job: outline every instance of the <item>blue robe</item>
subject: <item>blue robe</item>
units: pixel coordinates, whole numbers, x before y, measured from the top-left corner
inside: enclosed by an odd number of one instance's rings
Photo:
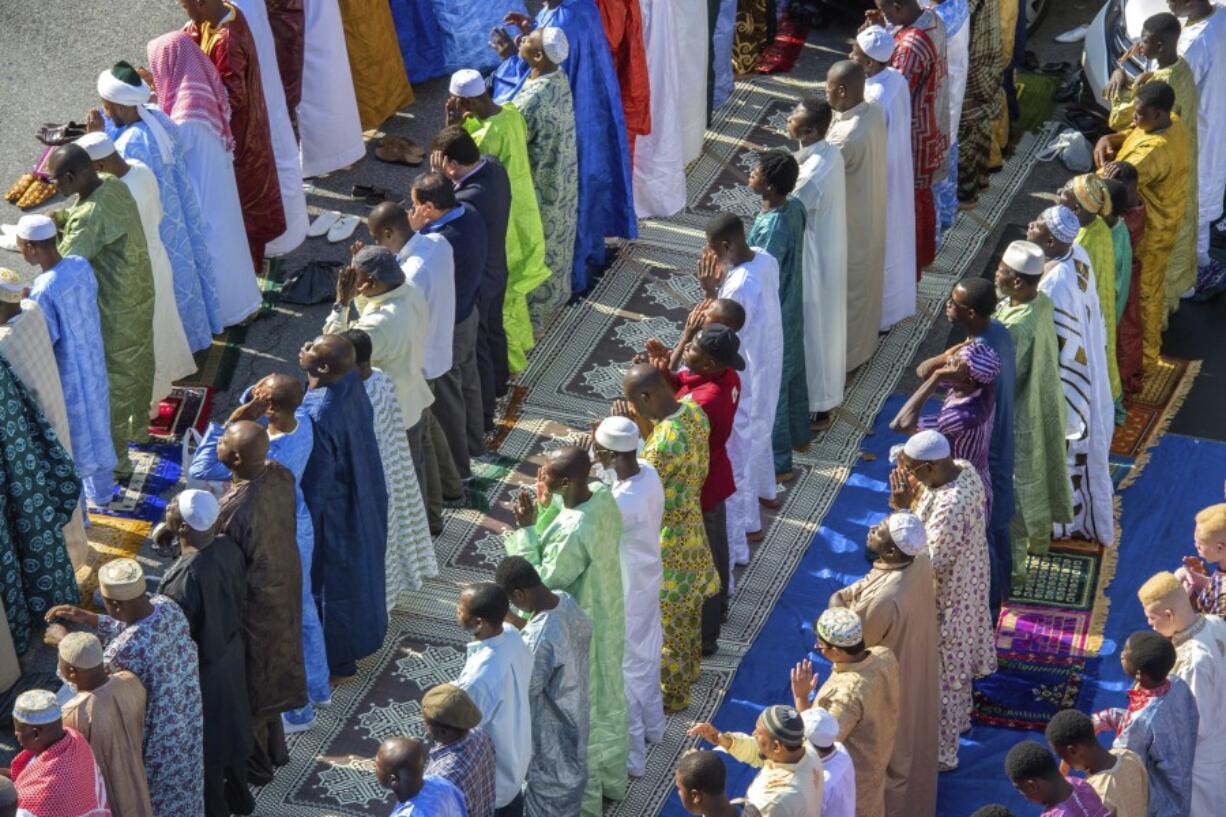
[[[637,226],[631,186],[631,165],[620,88],[599,11],[593,0],[563,0],[557,8],[542,7],[536,18],[536,27],[561,27],[569,42],[569,55],[561,65],[570,80],[575,110],[578,164],[579,212],[572,275],[572,290],[577,293],[588,290],[588,265],[603,266],[606,254],[604,237],[637,238]],[[494,101],[507,102],[516,95],[531,69],[517,54],[502,63],[491,78]]]
[[[166,163],[148,126],[141,120],[125,127],[106,120],[106,131],[123,157],[130,161],[138,161],[151,169],[157,178],[163,214],[159,232],[171,263],[176,303],[189,345],[193,352],[208,348],[214,335],[222,331],[212,258],[206,240],[203,218],[197,194],[188,175],[176,124],[159,110],[147,106],[147,110],[171,136],[173,161]]]
[[[1002,362],[1002,368],[994,383],[995,410],[988,462],[992,493],[992,511],[988,526],[988,535],[991,570],[989,600],[993,610],[997,610],[1010,592],[1013,556],[1010,535],[1010,525],[1015,509],[1013,484],[1014,464],[1014,433],[1013,414],[1014,390],[1016,382],[1015,353],[1012,338],[1007,328],[993,317],[982,339],[996,352]]]
[[[110,502],[114,487],[113,473],[117,460],[111,440],[109,390],[97,300],[98,288],[94,270],[87,260],[78,256],[66,256],[56,265],[38,276],[32,285],[29,297],[38,304],[44,316],[59,371],[68,420],[73,459],[84,483],[86,496],[97,504],[104,505]]]
[[[444,74],[449,70],[446,61],[446,40],[431,3],[418,0],[389,0],[393,21],[408,77],[414,85]]]
[[[293,433],[270,438],[268,457],[283,466],[293,474],[295,481],[296,507],[296,536],[303,574],[303,631],[302,636],[308,695],[312,703],[324,703],[330,700],[329,673],[321,623],[309,580],[315,544],[313,526],[301,489],[301,479],[313,447],[313,423],[304,409],[300,406],[295,415],[299,425]],[[189,475],[194,479],[217,482],[231,480],[231,474],[228,468],[218,460],[217,444],[225,428],[220,424],[211,422],[190,464]],[[309,721],[312,715],[309,703],[304,709],[294,711],[301,722]],[[240,400],[245,403],[249,398],[249,389]],[[260,418],[259,423],[267,425],[266,418]]]
[[[419,22],[428,17],[434,18],[434,25],[442,34],[442,70],[437,74],[450,73],[466,67],[484,71],[494,68],[499,62],[498,55],[489,44],[491,29],[502,26],[505,15],[509,12],[528,13],[523,0],[409,0],[414,5],[424,4],[431,7],[415,15]],[[401,43],[405,42],[405,36],[424,30],[428,33],[428,24],[418,31],[410,31],[408,25],[402,30],[402,18],[395,7],[403,0],[393,0],[393,12]],[[417,48],[416,43],[410,40],[410,47]],[[409,68],[410,77],[417,80]],[[406,66],[411,62],[406,58]]]
[[[707,117],[709,121],[714,111],[719,109],[728,100],[735,88],[732,61],[732,53],[738,0],[720,0],[717,17],[715,17],[711,56],[713,64],[714,84],[713,89],[712,110]]]
[[[308,390],[302,406],[314,422],[314,447],[302,478],[302,491],[315,529],[315,550],[311,573],[312,589],[320,607],[329,667],[334,675],[355,675],[357,660],[378,650],[386,634],[388,619],[385,597],[385,561],[387,537],[387,492],[374,427],[373,410],[358,372],[352,371],[331,385]]]

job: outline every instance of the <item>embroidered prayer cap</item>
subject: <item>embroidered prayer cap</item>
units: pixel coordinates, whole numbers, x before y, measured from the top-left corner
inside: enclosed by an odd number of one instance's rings
[[[1081,207],[1091,213],[1103,216],[1110,216],[1112,208],[1110,196],[1103,181],[1096,175],[1092,173],[1087,173],[1075,177],[1071,183],[1072,190]]]
[[[805,730],[804,723],[800,715],[793,707],[784,705],[773,705],[765,708],[760,717],[760,721],[767,732],[785,746],[789,748],[799,747],[803,743],[805,736]]]
[[[219,516],[219,504],[217,499],[211,492],[195,489],[189,489],[181,492],[176,498],[179,512],[185,523],[195,531],[209,531]]]
[[[1219,503],[1207,507],[1198,512],[1195,517],[1196,529],[1203,537],[1217,539],[1226,534],[1226,503]]]
[[[13,708],[13,718],[23,723],[36,726],[50,724],[61,720],[61,712],[54,693],[41,689],[27,691],[18,696]]]
[[[898,550],[909,556],[915,556],[926,548],[926,533],[923,524],[915,514],[910,511],[899,511],[890,515],[887,519],[887,525],[891,538]]]
[[[1009,244],[1002,258],[1003,263],[1018,274],[1032,278],[1040,278],[1044,272],[1045,258],[1043,251],[1037,244],[1026,240],[1016,240]]]
[[[856,41],[862,51],[870,58],[878,62],[886,63],[891,59],[895,46],[894,38],[882,26],[870,26],[857,33]]]
[[[630,418],[619,416],[611,416],[601,421],[595,432],[595,439],[597,443],[606,449],[617,452],[629,452],[637,450],[640,439],[640,433],[635,423]]]
[[[151,94],[149,87],[129,63],[122,61],[115,64],[112,68],[100,73],[97,82],[97,92],[102,99],[116,104],[130,106],[139,106],[149,101]]]
[[[1151,576],[1139,589],[1137,595],[1142,604],[1146,606],[1157,603],[1174,601],[1180,596],[1187,598],[1186,592],[1178,578],[1172,572],[1164,571]]]
[[[541,31],[542,48],[547,58],[556,65],[565,61],[569,54],[569,42],[563,30],[557,27],[545,27]]]
[[[368,276],[382,283],[397,285],[404,283],[405,276],[394,252],[382,246],[365,246],[352,259],[353,267]]]
[[[929,462],[947,459],[951,454],[950,445],[946,437],[938,431],[931,429],[925,429],[911,436],[904,445],[904,452],[909,459]]]
[[[839,733],[839,724],[836,718],[824,708],[815,706],[801,713],[808,740],[818,749],[827,749],[833,747]]]
[[[75,144],[84,149],[92,161],[97,161],[115,153],[116,149],[112,140],[104,132],[97,131],[86,134],[76,140]]]
[[[999,356],[993,348],[981,339],[976,338],[959,349],[957,357],[966,363],[971,377],[979,384],[986,385],[994,382],[999,375],[1002,367],[1002,362]]]
[[[1040,217],[1052,236],[1058,241],[1065,243],[1073,243],[1080,228],[1080,224],[1072,210],[1062,205],[1055,205],[1044,210]]]
[[[460,69],[452,74],[449,85],[449,90],[452,95],[463,98],[477,98],[487,92],[485,82],[479,71],[472,69]]]
[[[0,268],[0,302],[9,303],[19,303],[22,299],[27,283],[21,274],[11,268]]]
[[[56,238],[57,232],[55,224],[49,217],[42,215],[23,215],[16,224],[16,234],[19,238],[30,241],[37,241]]]
[[[426,692],[421,701],[421,708],[423,716],[442,725],[458,729],[469,730],[479,725],[483,714],[465,690],[452,683],[446,683],[432,687]]]
[[[98,576],[101,594],[106,598],[115,601],[125,601],[138,598],[146,592],[145,576],[139,563],[132,559],[121,558],[104,564],[98,571]]]
[[[71,666],[81,669],[89,669],[100,666],[103,662],[103,649],[97,636],[92,633],[84,632],[72,632],[65,636],[58,645],[58,655],[60,659]]]
[[[817,634],[822,641],[833,646],[843,648],[856,646],[862,642],[862,624],[859,616],[849,608],[841,607],[832,607],[823,612],[817,622]]]

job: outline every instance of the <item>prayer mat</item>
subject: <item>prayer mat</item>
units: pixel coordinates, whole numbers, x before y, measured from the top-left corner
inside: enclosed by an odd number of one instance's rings
[[[117,558],[137,558],[153,526],[149,520],[105,515],[96,513],[91,515],[91,523],[86,532],[89,548],[85,563],[76,570],[76,576],[84,605],[101,613],[101,608],[94,605],[94,594],[98,587],[97,570],[104,564]]]
[[[1199,364],[1176,358],[1160,357],[1157,371],[1144,377],[1141,391],[1124,399],[1127,413],[1124,425],[1116,427],[1111,448],[1112,454],[1128,457],[1135,457],[1146,449],[1154,439],[1155,433],[1178,407],[1191,385],[1191,381],[1199,371]]]
[[[974,719],[980,723],[1012,728],[1043,730],[1052,716],[1061,710],[1076,706],[1086,685],[1086,660],[1067,661],[1005,652],[998,654],[998,672],[974,683]]]
[[[130,477],[121,482],[109,505],[102,507],[91,508],[91,515],[98,514],[155,522],[161,520],[167,500],[178,484],[183,472],[183,449],[179,444],[156,443],[140,444],[130,443],[129,453],[134,469]]]
[[[786,17],[779,24],[775,40],[763,51],[754,70],[762,74],[783,73],[791,70],[805,45],[809,31],[809,23],[799,22]]]
[[[1027,555],[1027,580],[1023,587],[1011,594],[1010,605],[1033,605],[1087,611],[1091,609],[1100,560],[1097,553],[1068,553],[1050,552],[1045,556]]]
[[[1050,606],[1007,603],[1002,610],[997,627],[997,647],[1000,652],[1019,654],[1056,660],[1085,657],[1092,613],[1088,610],[1062,609]]]
[[[1019,115],[1012,126],[1017,132],[1036,130],[1053,117],[1058,104],[1053,97],[1063,83],[1063,77],[1056,75],[1049,75],[1018,71],[1016,80],[1019,110]]]
[[[183,434],[192,428],[201,433],[207,428],[211,414],[213,389],[202,386],[176,386],[170,395],[159,403],[159,415],[150,423],[149,434],[160,441],[175,442],[182,440]]]

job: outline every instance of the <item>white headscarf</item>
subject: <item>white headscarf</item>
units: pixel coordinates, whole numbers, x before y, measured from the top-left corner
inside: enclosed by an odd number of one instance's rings
[[[101,98],[116,104],[135,107],[139,117],[149,128],[157,145],[163,162],[170,165],[173,161],[172,144],[170,135],[161,124],[151,115],[146,106],[151,96],[151,92],[147,84],[142,80],[139,86],[135,86],[121,80],[113,74],[110,69],[100,73],[97,82],[97,91]]]

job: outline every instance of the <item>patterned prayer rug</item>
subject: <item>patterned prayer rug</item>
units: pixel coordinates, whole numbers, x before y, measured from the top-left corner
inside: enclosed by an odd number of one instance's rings
[[[1051,552],[1045,556],[1027,556],[1027,580],[1024,586],[1011,594],[1011,603],[1039,605],[1079,610],[1090,610],[1093,601],[1094,583],[1097,578],[1099,558],[1094,545],[1095,553],[1065,553]]]
[[[976,720],[987,724],[1015,728],[1042,729],[1054,714],[1063,709],[1076,706],[1085,686],[1087,662],[1083,659],[1061,660],[1025,654],[1003,652],[998,655],[998,672],[975,683],[974,696]]]
[[[1127,457],[1135,457],[1152,443],[1155,433],[1164,420],[1172,414],[1171,405],[1177,395],[1181,399],[1186,392],[1185,380],[1199,372],[1199,363],[1160,356],[1157,371],[1144,378],[1141,391],[1125,400],[1128,415],[1124,424],[1116,428],[1111,447],[1112,454]]]
[[[176,386],[168,397],[160,402],[158,416],[150,423],[149,434],[160,441],[175,442],[182,440],[183,434],[190,428],[202,433],[208,424],[211,414],[213,389],[205,386]]]
[[[1089,610],[1064,609],[1051,606],[1028,605],[1012,603],[1002,610],[997,628],[997,647],[999,651],[1037,657],[1041,656],[1053,659],[1085,657],[1091,614]]]

